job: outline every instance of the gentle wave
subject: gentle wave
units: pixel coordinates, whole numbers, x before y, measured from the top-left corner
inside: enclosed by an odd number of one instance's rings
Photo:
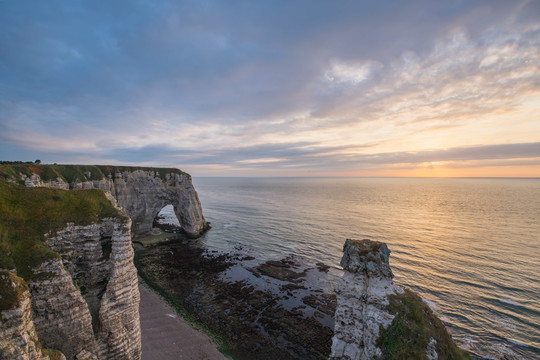
[[[508,297],[504,297],[506,298],[502,298],[498,299],[498,301],[504,304],[510,305],[518,307],[522,307],[524,306],[513,299]]]

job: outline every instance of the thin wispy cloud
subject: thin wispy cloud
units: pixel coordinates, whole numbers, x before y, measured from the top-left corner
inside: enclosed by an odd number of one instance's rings
[[[346,2],[339,4],[315,1],[275,2],[163,1],[143,2],[119,1],[103,4],[55,0],[46,3],[8,0],[0,1],[0,156],[4,159],[40,159],[51,162],[71,162],[178,166],[197,175],[339,175],[430,176],[429,169],[442,166],[453,170],[445,175],[465,177],[474,162],[477,176],[483,167],[490,168],[489,176],[511,176],[517,169],[520,176],[540,176],[534,159],[539,158],[540,116],[540,4],[535,1],[478,1],[438,3],[430,1]],[[418,169],[414,173],[395,170],[404,167]],[[479,148],[491,156],[479,157]]]

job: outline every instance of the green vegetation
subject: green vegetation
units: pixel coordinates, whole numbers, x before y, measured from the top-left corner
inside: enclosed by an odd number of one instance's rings
[[[103,192],[97,189],[68,191],[45,188],[31,188],[9,183],[0,178],[0,269],[11,269],[16,268],[17,274],[26,280],[49,275],[46,274],[35,274],[32,269],[48,259],[60,256],[44,244],[44,238],[47,233],[54,233],[70,223],[78,225],[86,225],[98,222],[105,218],[112,217],[127,221],[127,217],[112,205]]]
[[[14,274],[6,270],[0,270],[0,311],[12,309],[18,306],[21,297],[24,292],[28,290],[28,288],[25,282]]]
[[[367,239],[359,240],[351,239],[347,239],[346,243],[345,243],[344,247],[351,246],[356,246],[358,254],[361,256],[365,256],[369,253],[376,253],[380,248],[384,244],[380,242]]]
[[[64,358],[62,353],[60,351],[52,349],[42,349],[42,354],[49,357],[50,360],[60,360]]]
[[[409,289],[405,289],[403,294],[392,295],[389,297],[390,303],[387,308],[390,313],[396,315],[389,327],[385,329],[381,326],[380,329],[380,336],[377,342],[377,346],[382,350],[384,359],[427,359],[426,354],[426,348],[431,337],[437,341],[436,348],[439,359],[471,359],[470,355],[458,347],[453,341],[440,319],[433,314],[431,310],[421,299],[421,298]]]
[[[144,268],[141,263],[141,257],[144,256],[144,250],[139,250],[135,249],[134,263],[137,269],[138,274],[143,280],[147,287],[154,291],[156,293],[172,307],[180,317],[181,317],[195,329],[204,333],[210,337],[218,346],[218,350],[227,357],[234,360],[239,358],[234,356],[230,345],[216,333],[206,326],[193,314],[188,311],[177,299],[162,288],[146,273],[144,272]]]
[[[63,165],[55,164],[47,165],[29,162],[25,163],[19,162],[8,162],[2,161],[0,164],[0,178],[9,179],[18,183],[24,184],[21,174],[30,177],[35,173],[39,175],[43,181],[51,181],[59,178],[69,183],[77,181],[100,180],[109,176],[114,177],[116,173],[121,173],[127,171],[132,172],[138,170],[151,171],[161,178],[164,178],[167,173],[176,173],[185,175],[191,177],[186,173],[178,169],[172,168],[138,167],[120,166],[96,165]]]

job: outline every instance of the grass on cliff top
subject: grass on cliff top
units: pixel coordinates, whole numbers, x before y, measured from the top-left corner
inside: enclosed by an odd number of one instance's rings
[[[437,342],[435,347],[439,359],[472,360],[471,356],[466,352],[460,349],[454,342],[441,321],[422,300],[421,298],[409,289],[405,289],[404,293],[389,296],[390,303],[386,309],[395,316],[391,324],[385,329],[381,326],[377,346],[382,350],[384,359],[427,359],[426,348],[430,339],[434,338]]]
[[[45,188],[27,188],[23,186],[12,184],[0,179],[0,269],[11,269],[16,268],[17,274],[26,280],[34,278],[39,275],[34,274],[31,269],[45,261],[45,260],[60,256],[44,244],[44,237],[46,233],[52,233],[65,227],[67,223],[73,223],[77,225],[86,225],[98,222],[105,218],[113,217],[124,221],[128,218],[112,205],[103,192],[97,189],[68,191]]]
[[[76,181],[99,180],[106,178],[110,175],[114,178],[115,174],[127,171],[131,172],[138,170],[153,172],[162,179],[169,173],[173,173],[184,174],[190,178],[190,175],[178,169],[174,168],[139,167],[121,166],[97,165],[76,165],[42,164],[14,163],[12,164],[0,164],[0,177],[13,180],[20,184],[24,184],[20,174],[30,177],[34,173],[39,175],[43,181],[50,181],[60,178],[69,183]]]
[[[359,255],[363,256],[371,252],[377,252],[384,244],[381,242],[368,239],[359,240],[353,239],[346,239],[343,249],[344,252],[347,248],[351,246],[356,246]]]

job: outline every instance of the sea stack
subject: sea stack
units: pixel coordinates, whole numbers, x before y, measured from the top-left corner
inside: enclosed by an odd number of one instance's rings
[[[341,263],[344,273],[341,283],[337,286],[337,308],[335,314],[335,328],[330,359],[364,360],[373,359],[400,359],[404,358],[433,360],[438,359],[470,359],[469,354],[458,348],[453,341],[440,320],[422,300],[419,296],[394,284],[392,271],[389,264],[390,251],[385,243],[369,240],[355,240],[347,239],[345,243]]]
[[[385,243],[368,240],[355,240],[347,239],[344,246],[344,253],[340,263],[345,271],[342,281],[337,288],[337,308],[335,314],[335,328],[330,359],[374,359],[382,356],[381,349],[376,346],[376,342],[379,337],[380,326],[388,327],[394,318],[387,309],[389,294],[404,293],[402,289],[395,285],[392,280],[393,276],[389,263],[390,251]]]

